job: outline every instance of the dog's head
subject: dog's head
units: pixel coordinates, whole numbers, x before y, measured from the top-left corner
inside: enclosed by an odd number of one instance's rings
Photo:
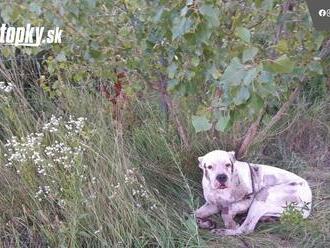
[[[234,170],[235,152],[228,152],[220,150],[215,150],[203,156],[198,158],[199,162],[199,167],[203,170],[203,174],[204,178],[208,181],[212,189],[220,189],[218,190],[229,188],[231,187],[231,183]]]

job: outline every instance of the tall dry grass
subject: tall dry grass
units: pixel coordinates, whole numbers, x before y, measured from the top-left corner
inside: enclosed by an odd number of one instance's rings
[[[211,236],[208,232],[199,230],[191,213],[203,202],[200,184],[201,174],[195,161],[198,156],[216,148],[228,149],[233,145],[226,143],[232,133],[222,140],[216,140],[204,134],[194,134],[191,125],[187,126],[192,142],[192,147],[190,151],[182,149],[175,129],[163,120],[161,111],[156,104],[135,100],[127,114],[133,120],[120,138],[112,119],[110,103],[92,90],[63,86],[61,93],[55,98],[42,94],[37,90],[30,89],[29,99],[25,98],[20,87],[9,93],[1,92],[0,99],[0,214],[0,235],[2,245],[6,247],[206,247],[239,247],[243,245],[266,247],[325,247],[329,240],[329,201],[323,199],[327,193],[325,186],[330,185],[329,178],[322,186],[316,177],[311,177],[315,198],[315,209],[311,219],[297,223],[287,222],[261,226],[256,233],[244,238],[220,238]],[[300,127],[302,121],[316,123],[323,138],[321,147],[329,146],[329,113],[324,111],[329,105],[327,98],[314,106],[307,106],[301,98],[291,114],[280,123],[266,139],[255,145],[249,153],[248,158],[253,162],[268,163],[295,171],[300,174],[311,170],[308,159],[303,152],[295,150],[290,142],[295,139],[294,135]],[[286,130],[281,134],[277,134],[278,130]],[[320,169],[324,164],[318,163]]]

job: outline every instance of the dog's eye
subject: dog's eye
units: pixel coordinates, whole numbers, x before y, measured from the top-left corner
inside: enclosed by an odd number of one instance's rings
[[[212,165],[208,165],[207,167],[208,169],[212,169],[213,168]]]
[[[229,167],[232,165],[229,163],[228,163],[224,166]]]

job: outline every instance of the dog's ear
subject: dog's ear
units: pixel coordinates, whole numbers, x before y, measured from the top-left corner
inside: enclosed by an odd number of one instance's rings
[[[229,152],[228,153],[231,161],[233,164],[236,160],[235,153],[235,151],[231,151]]]
[[[199,164],[199,168],[203,169],[202,163],[203,159],[203,156],[199,157],[198,158]]]

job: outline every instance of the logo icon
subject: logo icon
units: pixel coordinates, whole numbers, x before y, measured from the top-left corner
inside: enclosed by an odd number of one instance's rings
[[[330,31],[330,1],[328,0],[306,0],[307,4],[313,24],[316,30],[323,31]]]
[[[326,10],[322,9],[320,9],[319,12],[318,12],[320,17],[322,17],[326,16]]]

